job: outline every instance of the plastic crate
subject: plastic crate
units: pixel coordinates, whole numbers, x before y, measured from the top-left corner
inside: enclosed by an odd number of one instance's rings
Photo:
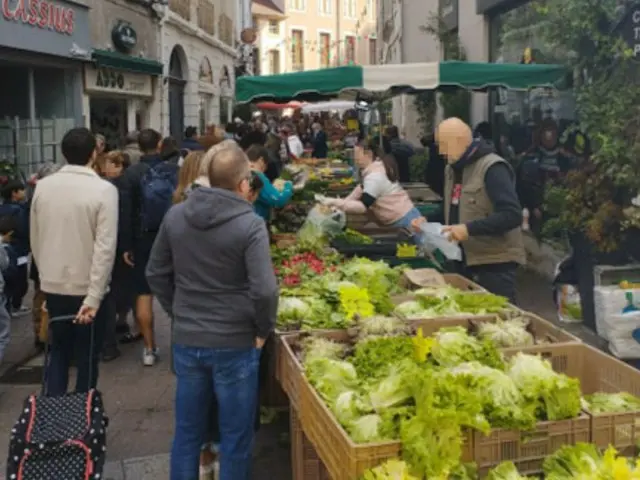
[[[530,348],[532,353],[543,355],[544,348],[548,346],[563,344],[581,343],[581,340],[573,335],[532,313],[524,312],[518,315],[526,318],[529,322],[529,331],[533,336],[536,342],[541,343],[527,347],[504,348],[500,349],[506,354],[521,351],[526,353],[530,353]],[[474,317],[470,316],[461,318],[437,318],[425,320],[420,320],[411,322],[414,328],[422,328],[423,335],[428,336],[432,335],[442,328],[458,326],[466,329],[473,334],[479,323],[494,322],[498,320],[497,316],[490,316]]]
[[[291,449],[292,480],[331,480],[326,469],[320,460],[315,450],[304,433],[302,427],[297,411],[293,407],[290,411],[290,427]]]
[[[300,385],[301,408],[300,412],[303,430],[314,447],[320,459],[326,468],[332,480],[352,480],[360,478],[366,470],[377,466],[387,460],[400,456],[401,443],[397,441],[363,444],[355,444],[337,421],[324,402],[304,376]],[[473,455],[473,435],[469,432],[466,437],[462,455],[462,462],[471,462]]]
[[[640,397],[640,371],[629,365],[586,344],[574,345],[554,346],[547,349],[546,354],[556,370],[579,379],[581,383],[582,390],[585,395],[601,392],[610,393],[627,392]],[[640,440],[640,411],[636,412],[593,414],[587,412],[591,421],[591,442],[601,448],[612,445],[624,455],[632,456],[637,453],[637,444]]]
[[[488,436],[474,430],[473,437],[474,460],[477,464],[480,478],[484,478],[490,469],[505,461],[512,461],[522,475],[531,475],[540,473],[546,457],[552,454],[565,445],[574,445],[578,442],[590,442],[590,418],[584,414],[575,419],[550,422],[539,422],[534,430],[530,432],[525,432],[514,430],[494,429]]]
[[[467,278],[461,275],[453,273],[443,273],[442,276],[446,284],[463,291],[471,291],[486,292],[486,290],[478,284]],[[415,283],[405,274],[403,277],[403,281],[406,287],[413,290],[421,288],[421,286]],[[415,276],[420,276],[420,269],[412,269],[414,270],[418,270],[418,272],[413,272]]]

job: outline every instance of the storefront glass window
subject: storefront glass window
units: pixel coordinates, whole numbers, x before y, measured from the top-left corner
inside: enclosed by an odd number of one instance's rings
[[[535,140],[533,135],[541,123],[556,125],[560,134],[575,118],[575,106],[571,91],[562,92],[552,89],[537,88],[526,92],[501,89],[491,94],[491,109],[493,116],[494,133],[509,134],[512,145],[517,153],[528,149]],[[497,15],[491,19],[491,35],[490,56],[492,62],[507,63],[563,63],[563,52],[551,51],[545,42],[543,36],[544,19],[532,1],[509,11]]]

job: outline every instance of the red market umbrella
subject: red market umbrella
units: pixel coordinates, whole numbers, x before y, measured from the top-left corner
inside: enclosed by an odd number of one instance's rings
[[[300,109],[304,105],[302,102],[292,101],[284,104],[272,102],[263,102],[256,104],[256,108],[263,110],[282,110],[291,108],[292,109]]]

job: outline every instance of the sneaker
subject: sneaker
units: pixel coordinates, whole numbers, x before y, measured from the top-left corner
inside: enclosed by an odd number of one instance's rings
[[[31,313],[32,309],[24,305],[18,308],[12,308],[11,313],[12,316],[22,316]]]
[[[210,463],[212,464],[204,465],[200,465],[199,472],[199,480],[215,480],[214,473],[214,463]]]
[[[143,365],[146,366],[154,366],[157,359],[158,351],[157,347],[153,349],[149,349],[145,348],[143,352]]]

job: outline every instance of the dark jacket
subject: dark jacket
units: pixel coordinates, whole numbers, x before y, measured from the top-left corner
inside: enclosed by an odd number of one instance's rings
[[[185,138],[181,146],[182,149],[186,149],[192,151],[199,151],[204,150],[204,148],[196,139],[192,138]]]
[[[312,157],[315,158],[323,159],[327,158],[328,153],[327,136],[324,131],[320,130],[315,136],[312,141],[313,147]]]
[[[131,218],[131,213],[129,210],[131,206],[129,202],[124,201],[124,197],[126,189],[126,181],[124,174],[111,180],[112,183],[118,191],[119,205],[118,239],[116,252],[117,258],[120,258],[124,252],[129,251],[124,249],[124,245],[126,245],[126,241],[123,234],[127,229],[126,227],[127,223]]]
[[[11,217],[15,217],[17,225],[13,235],[11,244],[16,254],[20,257],[28,255],[30,253],[29,230],[29,224],[30,206],[27,202],[21,203],[7,202],[0,205],[0,217],[8,216]]]
[[[442,197],[444,193],[444,174],[447,163],[446,159],[442,156],[439,153],[438,147],[434,141],[431,141],[426,144],[429,154],[428,160],[425,171],[425,183],[436,193]]]
[[[393,138],[389,143],[391,152],[397,164],[400,178],[400,182],[410,182],[410,159],[415,153],[413,146],[408,141],[398,138]]]
[[[142,231],[141,212],[141,182],[144,175],[150,167],[159,164],[163,160],[157,155],[144,155],[140,158],[140,162],[128,168],[122,175],[119,188],[120,210],[124,216],[119,219],[119,230],[118,234],[119,246],[125,252],[133,251],[134,246],[137,240],[141,238]]]
[[[186,201],[172,207],[165,217],[152,249],[146,272],[148,282],[152,291],[165,311],[173,318],[173,341],[177,344],[206,348],[245,348],[253,346],[256,337],[267,338],[275,325],[278,301],[278,289],[271,259],[268,235],[265,222],[255,214],[251,205],[234,193],[216,188],[200,187],[190,193]]]

